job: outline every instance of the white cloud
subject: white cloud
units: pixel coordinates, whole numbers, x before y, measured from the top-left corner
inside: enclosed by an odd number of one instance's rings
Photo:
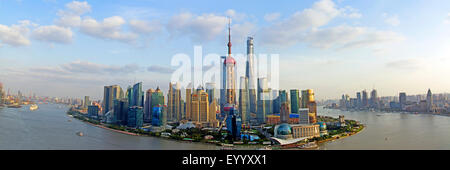
[[[227,17],[230,17],[235,21],[239,22],[245,20],[245,18],[248,16],[244,13],[239,13],[232,9],[230,9],[225,12],[225,13]]]
[[[27,39],[26,34],[28,34],[29,30],[29,25],[34,25],[34,24],[27,20],[23,20],[25,21],[19,21],[19,25],[16,25],[8,26],[0,24],[0,45],[5,44],[13,46],[26,46],[31,44],[31,42]]]
[[[81,15],[83,14],[91,11],[91,7],[86,1],[82,2],[77,1],[73,1],[73,2],[66,4],[66,7],[70,12],[71,13],[75,15]]]
[[[48,26],[42,26],[35,29],[32,33],[32,37],[37,40],[53,43],[59,43],[68,44],[72,42],[72,38],[73,34],[70,28],[68,28],[60,27],[55,25],[52,25]]]
[[[266,14],[264,17],[264,18],[267,22],[271,22],[276,20],[282,15],[279,13],[269,13],[271,14]]]
[[[388,14],[384,13],[383,16],[385,18],[384,21],[385,23],[390,25],[393,26],[398,26],[400,25],[400,21],[397,15],[389,16]]]
[[[448,13],[444,21],[445,24],[450,24],[450,13]]]
[[[131,20],[129,24],[129,25],[131,29],[132,30],[137,33],[147,34],[150,33],[158,32],[162,30],[162,26],[159,22],[155,21],[151,21],[135,20]]]
[[[80,31],[84,33],[93,37],[104,39],[116,40],[129,43],[134,41],[138,38],[138,34],[123,32],[122,27],[126,22],[122,17],[118,16],[112,16],[114,17],[105,18],[102,22],[98,22],[94,19],[91,18],[83,19],[80,26]]]
[[[403,37],[394,32],[388,31],[381,31],[363,27],[350,26],[344,25],[321,28],[326,26],[334,19],[338,17],[349,18],[359,18],[363,15],[358,12],[358,10],[348,6],[341,8],[337,7],[331,0],[321,0],[315,3],[314,3],[312,7],[296,12],[288,18],[271,26],[261,29],[258,33],[263,44],[284,46],[294,45],[300,43],[304,43],[309,46],[321,48],[330,48],[335,47],[339,49],[354,48],[354,47],[369,46],[381,43],[403,40]]]
[[[205,14],[197,16],[190,13],[182,13],[172,17],[168,23],[167,28],[171,36],[187,36],[191,37],[195,41],[209,41],[214,39],[223,32],[228,22],[226,17],[213,14]]]

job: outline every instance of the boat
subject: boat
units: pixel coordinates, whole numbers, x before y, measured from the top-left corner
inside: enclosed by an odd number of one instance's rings
[[[32,111],[37,110],[38,109],[38,105],[34,104],[30,105],[29,109]]]
[[[80,132],[75,133],[79,136],[83,136],[85,135],[81,132]]]

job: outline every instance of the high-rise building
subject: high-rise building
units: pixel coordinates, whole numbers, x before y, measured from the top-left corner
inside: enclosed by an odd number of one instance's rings
[[[362,93],[362,107],[364,108],[368,108],[369,106],[368,94],[366,90],[363,90]]]
[[[400,94],[399,92],[399,102],[401,110],[403,110],[403,109],[406,105],[406,93],[405,92],[401,92]]]
[[[6,99],[5,93],[3,89],[3,85],[0,81],[0,105],[3,105],[5,102],[5,97]]]
[[[249,108],[251,113],[257,113],[257,100],[256,89],[257,91],[256,85],[257,77],[255,76],[254,63],[254,42],[253,37],[248,37],[247,42],[247,55],[246,72],[246,76],[248,80],[248,84],[247,89],[248,87],[249,101]]]
[[[216,100],[213,100],[211,104],[210,102],[209,110],[210,108],[209,113],[209,122],[215,122],[217,121],[216,116],[216,114],[218,110],[218,106]]]
[[[312,89],[308,89],[306,90],[302,90],[301,103],[302,108],[308,108],[308,103],[311,102],[315,101],[314,97],[314,93]]]
[[[162,106],[164,106],[165,101],[163,92],[161,91],[159,87],[158,86],[154,93],[152,93],[151,102],[152,111],[153,111],[153,107],[155,107],[159,105]]]
[[[133,84],[132,93],[127,95],[129,96],[129,105],[130,107],[135,106],[144,107],[144,94],[142,88],[142,84],[141,82],[134,85]]]
[[[300,99],[299,96],[299,90],[297,89],[291,89],[290,92],[291,109],[291,113],[298,113],[298,109],[300,108],[299,105],[300,101],[298,100]]]
[[[208,93],[209,99],[209,103],[212,103],[214,99],[215,101],[216,99],[216,84],[214,83],[206,83],[206,92]]]
[[[168,105],[167,103],[168,109],[168,120],[177,122],[182,120],[183,118],[183,116],[181,110],[181,91],[179,83],[174,84],[172,83],[169,84],[168,101]]]
[[[91,104],[89,97],[90,96],[85,96],[84,99],[84,103],[83,104],[84,108],[88,108],[89,104],[90,106]]]
[[[114,114],[113,122],[118,125],[121,125],[126,126],[128,123],[128,108],[129,110],[128,100],[124,99],[115,99],[114,102]]]
[[[250,102],[249,104],[249,95],[247,85],[248,87],[248,78],[246,77],[241,77],[240,81],[239,100],[239,112],[241,115],[242,121],[245,125],[247,123],[250,112],[249,114],[250,107],[249,109]]]
[[[88,108],[88,116],[91,118],[97,119],[98,118],[99,108],[98,106],[94,105],[89,105]]]
[[[130,127],[139,128],[143,126],[143,108],[139,106],[133,106],[129,108],[128,113],[128,122],[127,126]]]
[[[226,124],[227,126],[227,131],[231,134],[232,138],[236,140],[240,138],[241,134],[240,136],[242,124],[241,116],[240,118],[238,111],[235,106],[236,105],[232,104],[229,103],[225,105],[224,110],[225,114],[227,114]]]
[[[309,109],[307,108],[300,108],[298,112],[299,116],[299,123],[302,124],[310,124],[311,120],[310,122]]]
[[[158,106],[153,107],[152,112],[152,126],[158,126],[158,127],[166,125],[166,120],[165,116],[164,111],[165,108],[161,105],[156,105]]]
[[[263,124],[265,122],[266,116],[266,107],[267,101],[265,101],[269,99],[269,92],[267,82],[267,78],[259,78],[258,81],[258,91],[257,102],[258,106],[257,111],[257,121],[259,124]]]
[[[378,97],[377,92],[374,88],[371,92],[370,100],[369,104],[370,102],[370,107],[376,109],[380,108],[379,107],[379,101]]]
[[[186,89],[186,107],[185,112],[187,121],[188,120],[192,120],[191,108],[192,102],[192,89],[188,86]]]
[[[192,120],[192,121],[197,122],[209,122],[209,115],[210,117],[209,110],[209,104],[208,95],[203,89],[199,88],[198,88],[194,94],[192,94],[191,108]]]
[[[291,110],[289,108],[289,104],[287,102],[283,102],[282,104],[281,102],[280,113],[280,117],[281,123],[287,123],[289,122],[290,114]]]
[[[357,108],[361,108],[362,106],[362,101],[361,92],[357,92],[356,97],[357,95],[357,99],[356,106]]]
[[[151,104],[152,94],[156,91],[153,89],[148,89],[146,92],[146,96],[144,110],[144,122],[149,123],[147,122],[151,122],[152,116],[152,112],[153,110]]]
[[[113,85],[111,86],[105,86],[104,89],[103,106],[104,109],[103,110],[104,114],[108,112],[113,109],[114,105],[113,101],[116,99],[120,99],[123,98],[123,91],[121,87],[117,85]]]
[[[433,97],[432,93],[430,89],[428,89],[426,101],[426,106],[427,112],[433,112]]]

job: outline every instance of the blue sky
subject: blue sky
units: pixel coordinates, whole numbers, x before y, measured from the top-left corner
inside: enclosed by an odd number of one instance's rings
[[[281,88],[286,89],[296,88],[301,89],[311,88],[315,90],[318,99],[338,98],[343,93],[354,95],[355,91],[376,87],[381,95],[397,95],[399,91],[405,91],[410,94],[425,93],[429,87],[435,92],[450,92],[450,80],[445,75],[449,75],[450,54],[448,37],[450,37],[450,2],[443,0],[404,1],[382,0],[375,1],[321,0],[290,1],[284,0],[263,2],[254,0],[240,1],[189,1],[177,0],[161,1],[145,0],[99,1],[37,0],[0,0],[0,81],[13,91],[20,89],[26,93],[33,92],[39,95],[80,97],[87,95],[100,99],[102,95],[104,85],[119,84],[124,88],[136,81],[142,81],[145,88],[155,88],[159,85],[165,92],[171,75],[166,72],[174,69],[170,64],[172,56],[178,53],[193,55],[193,45],[201,45],[204,53],[226,53],[226,16],[232,17],[233,53],[245,53],[245,38],[249,35],[255,36],[255,53],[280,54],[280,80]]]

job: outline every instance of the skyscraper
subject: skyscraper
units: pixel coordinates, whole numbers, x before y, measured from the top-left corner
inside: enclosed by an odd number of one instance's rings
[[[206,83],[206,91],[208,94],[209,99],[209,103],[212,103],[214,99],[215,101],[216,99],[216,84],[214,83]]]
[[[362,106],[362,101],[361,92],[357,92],[356,97],[357,95],[357,100],[356,104],[357,108],[361,108]]]
[[[146,92],[146,96],[144,110],[144,122],[151,122],[152,116],[152,109],[153,111],[151,104],[152,94],[156,91],[153,89],[148,89]]]
[[[3,85],[0,81],[0,105],[3,105],[5,103],[4,98],[5,98],[5,94],[3,89]]]
[[[220,94],[220,101],[219,99],[220,104],[220,108],[222,111],[224,106],[227,102],[226,95],[227,73],[226,66],[224,64],[220,64],[222,73],[221,75],[221,79]],[[228,56],[221,56],[221,63],[224,63],[227,57]]]
[[[124,126],[128,124],[128,108],[129,110],[128,100],[124,99],[115,99],[114,102],[114,115],[113,122],[118,125],[124,125]]]
[[[300,109],[299,104],[299,90],[297,89],[291,89],[290,92],[291,109],[291,113],[298,113],[299,107]]]
[[[164,109],[165,109],[162,105],[158,105],[154,107],[153,106],[152,113],[152,123],[151,121],[152,126],[164,126],[166,123],[166,119],[164,113]]]
[[[379,107],[379,101],[378,97],[377,92],[374,88],[371,92],[370,101],[370,107],[376,109],[380,108]]]
[[[180,86],[178,83],[174,84],[173,83],[169,83],[168,101],[168,120],[177,122],[182,120],[183,119],[181,111],[181,93]]]
[[[266,104],[267,104],[266,100],[268,100],[269,93],[268,91],[267,78],[259,78],[258,81],[258,91],[257,102],[258,106],[257,111],[257,121],[259,124],[263,124],[265,122],[266,114]]]
[[[256,88],[256,79],[254,67],[254,42],[253,37],[248,37],[247,42],[247,55],[246,72],[246,76],[248,80],[248,84],[247,89],[248,87],[249,101],[249,108],[251,113],[257,113],[257,107]]]
[[[280,111],[280,117],[281,123],[288,123],[290,115],[291,109],[290,111],[289,104],[287,102],[283,102],[282,104],[281,102]]]
[[[142,82],[135,84],[132,89],[132,93],[130,96],[130,94],[128,95],[132,98],[129,98],[129,105],[130,107],[135,106],[144,107],[144,101],[143,103],[144,98],[144,94],[142,88]]]
[[[188,120],[192,120],[191,108],[192,102],[192,89],[188,86],[186,89],[186,108],[185,113],[187,121]]]
[[[123,97],[123,91],[121,87],[117,85],[114,85],[110,86],[105,86],[104,89],[103,106],[104,114],[108,112],[113,109],[114,105],[113,101],[115,100],[113,99],[119,99]]]
[[[250,106],[249,99],[249,95],[247,85],[248,87],[248,78],[246,77],[241,77],[240,81],[239,100],[239,112],[241,115],[242,121],[243,123],[247,123],[249,115],[249,109],[250,111],[249,104]]]
[[[203,89],[199,88],[198,88],[194,94],[192,94],[191,109],[192,121],[197,122],[208,122],[209,120],[209,104],[208,95]]]
[[[139,106],[131,106],[133,107],[129,107],[128,116],[128,122],[127,126],[137,128],[139,128],[143,126],[143,108]]]
[[[427,105],[426,108],[427,106],[427,112],[433,112],[433,98],[432,93],[430,89],[428,89],[426,101]]]
[[[368,108],[369,107],[368,94],[366,90],[363,90],[362,93],[362,107],[364,108]]]
[[[308,108],[308,103],[313,102],[311,101],[315,101],[314,97],[314,93],[312,89],[308,89],[306,90],[302,90],[301,102],[302,108]]]
[[[162,106],[164,106],[165,101],[164,99],[164,95],[163,93],[159,88],[158,86],[154,93],[152,93],[151,102],[151,107],[153,112],[153,107],[155,107],[159,105]]]
[[[405,92],[401,92],[400,94],[399,92],[399,99],[400,109],[403,110],[403,109],[406,105],[406,93]]]
[[[89,100],[89,96],[85,96],[83,106],[85,107],[83,108],[88,108],[89,105],[91,105],[90,98]]]

